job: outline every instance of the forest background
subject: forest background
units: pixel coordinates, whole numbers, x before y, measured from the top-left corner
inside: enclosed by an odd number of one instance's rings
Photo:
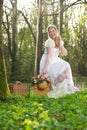
[[[6,69],[7,79],[9,83],[17,81],[26,82],[31,82],[31,77],[38,73],[39,73],[39,64],[42,54],[44,50],[44,43],[47,38],[47,33],[46,29],[49,24],[55,24],[57,27],[64,41],[64,44],[68,51],[68,55],[65,57],[61,57],[66,60],[70,63],[72,69],[73,75],[74,76],[87,76],[87,54],[86,56],[87,50],[87,1],[85,0],[36,0],[30,1],[25,5],[21,7],[23,8],[18,8],[18,1],[21,6],[22,0],[5,0],[3,6],[3,26],[2,30],[3,38],[3,49],[6,66]]]
[[[47,130],[45,129],[51,130],[56,129],[63,130],[67,129],[68,130],[74,129],[79,130],[87,130],[87,54],[86,56],[87,48],[87,6],[87,0],[30,0],[25,0],[26,5],[19,9],[19,4],[23,5],[24,0],[0,0],[0,129],[10,130],[21,129],[23,130],[28,129],[40,129]],[[68,95],[58,99],[52,99],[47,97],[47,95],[43,96],[36,95],[31,91],[28,95],[24,96],[10,94],[8,84],[17,81],[26,82],[30,83],[32,76],[36,75],[39,71],[39,62],[43,52],[44,52],[44,43],[47,38],[47,33],[46,29],[49,24],[55,24],[57,27],[63,39],[65,44],[64,44],[68,51],[68,55],[65,57],[61,57],[69,62],[72,68],[73,75],[76,80],[79,76],[85,84],[84,90],[74,94]],[[81,87],[81,82],[79,83],[80,87]],[[31,89],[32,90],[32,86]]]

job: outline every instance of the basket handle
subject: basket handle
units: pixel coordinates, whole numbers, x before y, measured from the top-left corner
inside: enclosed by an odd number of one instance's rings
[[[20,81],[16,81],[16,84],[22,84],[22,82]]]

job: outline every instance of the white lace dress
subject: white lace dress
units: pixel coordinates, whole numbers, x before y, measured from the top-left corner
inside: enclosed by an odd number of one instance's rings
[[[64,60],[59,57],[59,51],[56,47],[55,49],[55,44],[53,40],[50,37],[45,43],[45,50],[43,55],[42,56],[40,63],[40,74],[44,68],[45,62],[46,62],[47,54],[47,47],[51,47],[52,51],[52,57],[50,59],[50,64],[48,65],[47,72],[46,72],[49,77],[51,81],[52,89],[47,95],[49,96],[47,97],[56,98],[60,97],[66,94],[76,93],[74,92],[78,91],[78,88],[75,87],[73,82],[71,68],[68,62]],[[57,76],[63,75],[61,74],[65,75],[65,78],[61,81],[59,83],[59,80],[55,86],[54,84],[55,79],[56,79],[60,78]],[[63,41],[61,41],[62,46],[63,45]]]

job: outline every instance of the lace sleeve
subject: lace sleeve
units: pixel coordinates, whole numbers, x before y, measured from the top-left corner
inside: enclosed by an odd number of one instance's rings
[[[45,47],[55,47],[55,43],[52,39],[48,38],[50,39],[46,40],[45,45]]]

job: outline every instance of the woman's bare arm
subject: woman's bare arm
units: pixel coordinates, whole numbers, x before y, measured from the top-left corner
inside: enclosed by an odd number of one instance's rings
[[[46,74],[46,72],[48,65],[49,65],[52,54],[52,48],[48,47],[47,47],[47,57],[44,69],[43,68],[42,74]]]

